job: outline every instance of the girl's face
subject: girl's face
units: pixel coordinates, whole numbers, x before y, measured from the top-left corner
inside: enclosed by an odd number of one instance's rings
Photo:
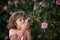
[[[17,29],[21,30],[19,29],[21,29],[24,22],[24,17],[19,17],[16,21],[17,27],[16,25]]]

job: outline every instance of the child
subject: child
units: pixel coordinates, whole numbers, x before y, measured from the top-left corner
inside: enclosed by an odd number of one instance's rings
[[[9,30],[9,36],[10,40],[32,40],[31,37],[30,30],[29,29],[28,18],[27,19],[26,15],[24,11],[20,11],[13,13],[9,19],[9,21],[7,22],[9,22],[7,26]]]

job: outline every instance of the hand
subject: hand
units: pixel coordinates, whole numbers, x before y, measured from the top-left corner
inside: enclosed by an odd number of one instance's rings
[[[30,18],[27,18],[23,24],[22,27],[22,29],[28,29],[29,27],[28,20],[29,22]]]
[[[22,26],[22,29],[27,29],[28,27],[28,22],[24,22]]]
[[[31,19],[29,18],[28,18],[24,21],[27,22]]]

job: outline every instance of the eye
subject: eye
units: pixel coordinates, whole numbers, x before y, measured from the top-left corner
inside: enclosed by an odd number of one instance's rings
[[[24,22],[24,19],[20,19],[20,22]]]
[[[25,18],[22,19],[25,20]]]
[[[18,20],[21,21],[22,21],[22,19]]]

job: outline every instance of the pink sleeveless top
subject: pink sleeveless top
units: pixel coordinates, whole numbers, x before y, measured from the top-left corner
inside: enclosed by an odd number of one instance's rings
[[[14,34],[18,36],[20,32],[19,30],[11,29],[9,31],[9,37]],[[22,36],[21,40],[27,40],[26,32],[25,31],[24,36]]]

